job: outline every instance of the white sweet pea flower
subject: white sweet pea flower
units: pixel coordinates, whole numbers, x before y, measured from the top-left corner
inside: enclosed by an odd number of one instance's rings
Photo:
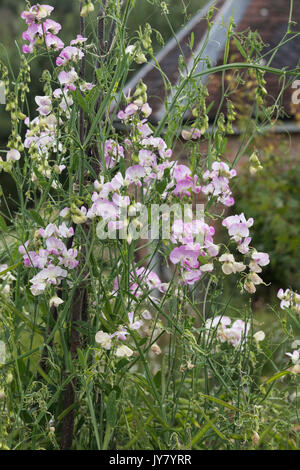
[[[259,342],[264,340],[265,338],[265,333],[261,330],[257,332],[252,336],[256,339],[255,340]]]
[[[19,151],[15,149],[12,149],[8,151],[6,155],[6,161],[9,162],[10,160],[15,161],[16,161],[20,160],[21,156]]]
[[[57,307],[63,303],[65,302],[60,298],[57,296],[53,296],[50,300],[49,304],[51,308],[52,306]]]
[[[293,363],[294,364],[296,365],[298,363],[300,355],[298,350],[294,350],[293,353],[285,353],[286,355],[290,357]]]
[[[133,55],[135,51],[136,47],[135,45],[130,45],[125,49],[125,53],[129,55]]]
[[[245,270],[246,266],[242,263],[240,262],[236,262],[233,255],[229,253],[227,253],[222,255],[219,259],[219,261],[224,264],[222,264],[222,271],[227,275]]]
[[[116,354],[117,357],[128,357],[128,358],[132,356],[133,355],[133,351],[128,347],[125,345],[121,345],[123,346],[118,347],[115,354]]]
[[[95,338],[96,343],[100,344],[104,349],[109,350],[111,349],[111,337],[108,333],[104,332],[101,330],[96,333]]]

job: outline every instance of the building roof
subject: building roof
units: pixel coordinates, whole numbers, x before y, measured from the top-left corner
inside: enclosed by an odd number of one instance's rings
[[[234,18],[235,30],[241,32],[248,30],[257,31],[265,44],[262,54],[270,54],[265,56],[267,62],[270,58],[272,49],[279,43],[286,31],[290,13],[290,0],[214,0],[208,2],[206,6],[190,20],[184,28],[178,32],[176,38],[172,38],[156,56],[157,61],[174,88],[179,80],[178,59],[181,54],[184,58],[187,73],[193,65],[193,58],[202,50],[201,57],[208,58],[212,65],[223,65],[223,57],[227,36],[227,29],[232,17]],[[134,77],[128,82],[124,91],[134,90],[140,79],[147,85],[149,103],[153,110],[152,121],[159,121],[165,110],[164,101],[166,97],[166,92],[161,74],[153,63],[148,63],[140,68]],[[280,48],[269,65],[276,68],[294,69],[299,63],[300,55],[300,38],[297,37]],[[208,103],[212,103],[209,117],[213,118],[219,105],[221,94],[221,74],[210,75],[205,74],[201,82],[206,83],[209,92]],[[271,74],[266,75],[269,105],[273,103],[281,89],[278,76]],[[282,103],[286,113],[289,114],[291,110],[291,96],[292,90],[289,86],[282,97]],[[300,31],[300,8],[294,8],[292,19],[297,23],[292,26],[293,31]],[[216,7],[211,20],[213,25],[210,31],[208,42],[206,41],[208,29],[206,17],[208,11],[212,6]],[[235,44],[231,43],[229,57],[235,57],[235,61],[239,62],[244,61]],[[197,66],[196,73],[204,70],[206,66],[206,60],[201,60]],[[194,43],[192,51],[189,46],[190,36],[194,33]],[[168,91],[168,101],[173,98]]]

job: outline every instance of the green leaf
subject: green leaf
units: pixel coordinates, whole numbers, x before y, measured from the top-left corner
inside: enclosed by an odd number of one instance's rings
[[[128,359],[124,358],[122,358],[116,365],[116,371],[118,371],[127,365],[130,361]]]
[[[125,178],[126,168],[125,162],[124,158],[120,158],[119,165],[120,171],[123,177],[124,178]]]
[[[141,346],[147,343],[148,339],[147,337],[143,338],[139,341],[139,346]]]
[[[192,439],[191,446],[192,448],[203,438],[206,433],[211,427],[210,423],[206,423],[201,429]],[[216,418],[215,418],[210,422],[214,423],[216,420]]]
[[[28,210],[28,214],[31,219],[37,223],[37,225],[41,226],[42,227],[44,226],[44,222],[42,218],[39,214],[39,213],[34,210],[30,210],[29,212]]]
[[[20,265],[23,264],[23,261],[21,261],[17,263],[0,272],[0,276],[2,276],[9,272],[13,271],[16,268]]]
[[[222,406],[235,411],[237,412],[241,412],[241,410],[240,410],[234,406],[218,398],[208,395],[201,393],[201,397],[219,404]]]
[[[8,228],[4,219],[1,215],[0,218],[0,227],[3,232],[6,232]]]
[[[117,419],[116,400],[116,392],[114,389],[110,394],[107,401],[106,412],[106,416],[108,424],[113,428],[115,426]]]
[[[164,191],[167,185],[167,181],[163,181],[165,180],[161,181],[156,184],[156,188],[159,193],[162,194]]]
[[[203,410],[199,408],[197,410],[202,416],[206,421],[207,423],[221,439],[226,440],[228,440],[226,436],[214,425],[212,420],[205,414]]]
[[[193,49],[194,43],[194,32],[192,32],[190,38],[190,49]]]
[[[44,332],[41,328],[38,327],[33,323],[31,321],[23,312],[17,309],[14,305],[7,301],[5,297],[1,295],[0,294],[0,299],[3,307],[4,307],[9,311],[11,311],[17,316],[25,323],[29,326],[31,330],[43,336]]]
[[[161,370],[159,370],[154,377],[154,382],[157,388],[160,389],[161,387],[161,383],[162,377]]]
[[[46,381],[48,383],[51,385],[55,385],[55,384],[52,380],[45,372],[40,366],[41,365],[37,365],[37,369],[39,373]]]
[[[239,51],[244,58],[247,59],[247,55],[242,45],[238,39],[234,37],[233,39],[236,46]]]
[[[282,377],[286,375],[288,375],[292,373],[293,372],[291,372],[287,370],[288,371],[283,371],[276,374],[270,378],[266,381],[265,380],[264,384],[269,384],[276,380],[277,380]]]
[[[78,89],[76,89],[76,90],[73,94],[75,100],[80,107],[88,114],[89,114],[89,108],[85,100]]]

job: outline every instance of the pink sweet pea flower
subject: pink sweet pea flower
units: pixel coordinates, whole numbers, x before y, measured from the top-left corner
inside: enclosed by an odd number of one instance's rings
[[[265,266],[269,264],[270,262],[269,256],[267,253],[259,252],[253,252],[251,258],[260,266]]]
[[[128,168],[127,169],[125,175],[125,183],[128,184],[134,183],[138,185],[139,186],[141,186],[141,179],[145,177],[146,173],[145,174],[145,169],[140,165],[135,165]]]
[[[50,33],[48,33],[47,35],[46,33],[45,42],[47,47],[56,51],[62,49],[64,46],[64,44],[62,40],[56,36]]]
[[[174,171],[173,175],[176,181],[178,182],[183,180],[187,177],[191,176],[191,171],[187,166],[183,165],[177,165],[174,167]]]
[[[146,167],[151,167],[155,165],[156,165],[156,157],[154,153],[152,151],[143,149],[139,151],[139,161],[141,166]]]
[[[72,40],[71,39],[70,46],[82,46],[84,42],[86,42],[88,38],[85,38],[81,36],[83,35],[78,34],[76,39]]]
[[[188,140],[192,139],[196,140],[196,139],[200,138],[203,133],[200,129],[196,128],[192,128],[189,130],[183,130],[181,134],[184,140]]]
[[[109,201],[105,199],[98,198],[94,203],[92,206],[92,208],[88,211],[87,216],[88,218],[92,218],[96,216],[100,216],[101,217],[105,220],[114,220],[118,218],[120,214],[119,209],[114,203]]]
[[[74,91],[76,88],[75,83],[78,79],[78,75],[74,68],[72,68],[69,72],[63,71],[58,74],[58,79],[61,85],[66,85],[67,89]]]
[[[36,95],[35,100],[39,107],[38,106],[38,111],[42,116],[46,116],[50,114],[52,110],[52,102],[50,97],[48,96],[37,96]]]
[[[195,270],[190,270],[182,272],[182,277],[184,286],[185,285],[193,285],[201,279],[202,273],[200,270],[194,269]]]
[[[173,264],[177,264],[179,263],[184,267],[193,268],[197,268],[199,267],[199,263],[198,258],[200,254],[200,249],[197,245],[192,250],[192,246],[188,246],[182,245],[184,246],[174,248],[170,254],[170,259]]]
[[[177,197],[181,198],[185,196],[186,196],[190,197],[191,195],[190,189],[193,187],[194,181],[193,183],[193,178],[189,176],[186,176],[185,179],[179,180],[174,190],[174,195]]]
[[[152,111],[152,109],[149,105],[148,103],[144,103],[141,108],[141,111],[146,118],[147,118],[151,115]]]
[[[52,33],[53,35],[57,35],[61,29],[62,28],[61,24],[60,24],[53,20],[48,18],[43,22],[42,27],[43,31],[46,32]]]
[[[30,11],[23,11],[21,14],[21,18],[25,20],[27,24],[30,24],[35,22],[39,22],[45,18],[49,16],[54,9],[54,7],[47,5],[34,5],[28,10]]]
[[[130,312],[128,313],[129,325],[129,329],[136,330],[138,330],[143,324],[144,323],[140,320],[138,320],[134,321],[134,312]]]
[[[237,249],[241,254],[247,254],[249,251],[249,245],[252,239],[250,238],[252,237],[247,237],[242,241],[237,242],[239,243]]]
[[[69,61],[76,62],[80,61],[84,55],[84,54],[79,48],[72,46],[67,46],[60,52],[59,56],[56,60],[56,65],[59,66],[66,65]]]

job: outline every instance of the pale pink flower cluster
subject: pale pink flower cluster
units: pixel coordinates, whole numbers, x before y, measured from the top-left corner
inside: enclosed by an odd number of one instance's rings
[[[110,334],[105,332],[101,330],[96,333],[95,337],[96,343],[100,344],[104,349],[109,350],[114,349],[114,352],[117,357],[131,357],[133,353],[132,349],[121,343],[127,340],[127,338],[130,334],[130,330],[135,331],[139,330],[143,325],[143,320],[136,320],[134,317],[134,312],[132,311],[128,313],[128,325],[120,325],[114,333]]]
[[[256,286],[262,284],[264,280],[257,274],[262,272],[262,267],[266,266],[270,263],[269,254],[262,252],[258,252],[249,246],[251,239],[249,229],[253,224],[254,222],[252,218],[246,220],[244,214],[229,216],[223,220],[222,225],[226,227],[231,240],[236,243],[238,252],[245,256],[245,258],[250,258],[249,265],[249,272],[245,274],[244,285],[245,290],[252,294],[256,292]],[[222,263],[222,269],[225,274],[229,274],[237,272],[243,272],[248,267],[243,263],[237,262],[232,254],[226,253],[218,260]]]
[[[253,218],[246,220],[244,214],[229,216],[223,220],[222,225],[227,228],[229,236],[230,236],[232,241],[233,239],[238,245],[237,249],[243,254],[247,254],[249,250],[248,246],[252,239],[249,236],[249,228],[254,224]]]
[[[248,339],[250,328],[250,323],[244,321],[240,319],[235,320],[233,324],[231,319],[227,316],[217,316],[212,319],[208,319],[205,324],[206,334],[207,339],[211,340],[215,333],[217,339],[220,343],[224,343],[231,344],[234,348],[239,346],[244,347]],[[264,340],[265,336],[264,332],[260,331],[253,335],[254,339],[259,342]]]
[[[25,136],[24,146],[29,149],[33,143],[36,149],[40,156],[48,158],[49,152],[57,152],[56,143],[56,138],[57,120],[55,114],[50,114],[46,116],[38,116],[31,121],[27,117],[25,120],[25,124],[27,125],[28,129]]]
[[[232,193],[229,186],[229,180],[236,176],[236,170],[230,170],[229,166],[226,163],[217,161],[212,164],[212,171],[207,170],[203,175],[203,179],[208,183],[204,186],[202,186],[202,191],[205,195],[213,197],[217,197],[217,201],[224,205],[228,207],[234,205],[234,198],[232,197]]]
[[[169,161],[172,154],[163,139],[152,136],[153,132],[145,116],[149,117],[151,109],[147,103],[142,106],[134,102],[118,113],[119,119],[131,126],[131,135],[124,140],[124,147],[112,139],[107,140],[104,147],[104,154],[106,165],[109,169],[115,168],[118,162],[125,157],[125,148],[129,148],[130,155],[135,154],[135,164],[127,168],[123,174],[119,171],[112,179],[107,181],[103,176],[94,182],[95,191],[92,196],[92,205],[87,214],[88,219],[99,217],[108,223],[108,231],[126,228],[129,220],[120,220],[122,209],[127,208],[129,216],[135,216],[139,209],[138,204],[134,202],[128,192],[128,187],[132,184],[140,188],[144,182],[144,195],[151,194],[160,180],[165,179],[165,187],[161,195],[162,200],[169,200],[180,199],[202,192],[208,196],[217,196],[217,201],[228,206],[234,203],[229,186],[229,180],[236,175],[236,171],[229,168],[227,164],[220,162],[213,162],[211,171],[204,172],[203,179],[209,183],[202,187],[198,184],[198,175],[192,176],[192,172],[188,166]],[[178,245],[170,252],[170,259],[173,264],[179,266],[182,284],[194,285],[203,274],[214,270],[213,259],[219,255],[220,247],[213,242],[214,228],[209,226],[201,220],[192,220],[188,222],[181,220],[175,220],[172,227],[171,242]],[[262,271],[261,267],[269,264],[269,256],[265,253],[260,253],[249,247],[250,242],[249,229],[253,224],[253,219],[246,220],[244,214],[227,217],[222,224],[227,228],[230,238],[236,245],[239,253],[250,258],[249,265],[235,259],[234,255],[228,252],[221,255],[219,259],[223,271],[226,275],[244,272],[248,266],[250,271],[244,274],[244,289],[251,293],[256,291],[256,286],[264,281],[257,275]]]
[[[23,45],[23,53],[34,53],[35,46],[39,44],[43,45],[45,40],[46,47],[50,50],[57,51],[62,50],[56,60],[56,65],[61,68],[58,74],[58,79],[65,92],[69,91],[75,91],[78,85],[83,92],[91,90],[95,85],[79,79],[79,77],[74,67],[84,56],[82,48],[87,39],[78,34],[76,39],[71,40],[70,45],[65,47],[63,42],[56,36],[61,29],[61,25],[51,19],[47,18],[52,12],[54,8],[50,6],[37,4],[31,7],[29,11],[23,11],[21,16],[29,26],[27,30],[23,34],[22,38],[30,43]],[[66,102],[68,98],[64,97]],[[46,110],[48,106],[46,103]]]
[[[203,133],[199,128],[193,127],[190,129],[184,129],[181,134],[183,139],[185,140],[189,140],[191,139],[196,140],[200,138],[203,134]]]
[[[106,350],[111,350],[118,357],[126,357],[128,358],[132,356],[134,352],[132,348],[134,346],[129,347],[123,342],[130,340],[131,332],[143,337],[151,335],[152,340],[157,337],[160,331],[159,326],[149,333],[149,323],[152,319],[152,315],[148,310],[144,310],[141,314],[137,315],[134,311],[130,311],[127,315],[127,320],[125,323],[118,326],[116,331],[112,333],[108,333],[101,330],[96,333],[95,338],[96,343]],[[160,354],[161,350],[155,342],[150,349],[157,354]]]
[[[197,175],[191,176],[191,170],[187,166],[178,164],[177,163],[172,167],[171,174],[173,180],[168,187],[175,185],[173,193],[176,197],[181,198],[185,196],[191,197],[192,193],[199,194],[201,191],[201,186],[196,183],[198,179]]]
[[[133,350],[124,344],[123,344],[130,336],[130,331],[134,331],[140,334],[140,329],[144,326],[144,320],[147,321],[151,320],[152,318],[151,314],[146,310],[141,314],[143,321],[141,318],[137,319],[135,317],[135,313],[132,311],[128,313],[128,321],[126,325],[120,325],[115,332],[110,334],[105,332],[101,330],[96,333],[95,338],[96,343],[101,345],[100,346],[108,351],[113,350],[115,355],[118,357],[125,357],[130,358],[133,354]]]
[[[49,180],[51,176],[53,167],[49,165],[49,157],[58,151],[62,153],[64,149],[60,141],[57,147],[58,135],[60,132],[56,116],[51,112],[52,106],[50,99],[47,97],[36,96],[36,101],[39,107],[38,108],[40,115],[30,121],[28,117],[25,119],[25,123],[28,128],[25,135],[24,147],[29,149],[34,148],[32,155],[35,155],[35,164],[37,171]],[[60,174],[66,168],[63,157],[58,164],[54,167],[57,174]],[[37,181],[37,176],[33,171],[32,176],[32,181]],[[52,187],[56,188],[56,181],[52,180]]]
[[[171,156],[172,152],[167,146],[163,139],[152,137],[152,131],[144,119],[140,119],[139,114],[148,115],[151,113],[151,109],[147,103],[139,107],[133,103],[126,107],[125,111],[119,112],[119,118],[131,123],[133,126],[131,139],[126,138],[124,144],[132,150],[133,140],[137,149],[138,164],[131,165],[126,169],[124,177],[119,170],[114,177],[105,181],[103,175],[93,183],[95,190],[92,196],[92,205],[87,214],[88,218],[100,217],[109,222],[113,222],[108,226],[112,229],[116,227],[119,229],[123,228],[122,223],[117,223],[120,217],[122,208],[128,207],[130,215],[135,215],[138,210],[138,204],[133,205],[132,197],[128,196],[128,188],[131,184],[141,188],[143,180],[145,185],[145,194],[155,187],[155,181],[163,179],[165,169],[170,169],[174,164],[168,160]],[[114,169],[121,159],[125,159],[125,148],[113,139],[108,139],[104,145],[104,158],[107,169]]]
[[[214,244],[213,237],[215,232],[214,228],[209,226],[202,220],[193,220],[190,222],[185,222],[181,220],[175,220],[172,229],[171,241],[174,243],[180,243],[180,246],[174,248],[170,254],[170,260],[174,265],[178,264],[180,268],[180,273],[184,284],[192,285],[199,280],[204,273],[213,271],[214,267],[212,258],[216,257],[219,252],[219,247]],[[201,239],[201,242],[194,242],[197,237]],[[200,265],[199,257],[203,259]]]
[[[78,86],[82,92],[87,92],[91,90],[95,85],[80,79],[75,67],[81,60],[85,55],[82,49],[84,44],[88,40],[80,35],[77,35],[77,38],[71,41],[69,46],[65,47],[60,53],[56,60],[56,64],[59,68],[58,79],[60,84],[64,89],[65,92],[68,96],[68,91],[75,91]]]
[[[284,292],[283,289],[279,289],[277,296],[281,301],[280,304],[281,309],[284,310],[285,308],[289,308],[293,309],[296,313],[300,313],[300,295],[296,293],[289,289],[286,289]]]
[[[112,139],[108,139],[105,143],[104,148],[104,155],[106,166],[106,167],[110,169],[114,167],[120,160],[120,158],[124,158],[124,150],[123,146],[119,145],[116,141]]]
[[[19,251],[23,256],[25,266],[29,267],[33,267],[40,270],[38,274],[33,277],[30,281],[32,285],[30,288],[32,294],[36,296],[44,293],[46,288],[51,285],[58,286],[63,279],[67,278],[68,274],[68,270],[73,270],[78,264],[77,256],[79,252],[73,248],[68,249],[62,239],[70,238],[74,235],[74,231],[72,227],[68,228],[64,222],[58,227],[54,224],[49,224],[45,229],[41,228],[39,234],[42,241],[43,247],[36,251],[29,251],[28,247],[30,243],[29,240],[23,245],[19,246]]]
[[[133,302],[143,296],[147,293],[147,297],[153,301],[153,302],[157,302],[157,297],[153,296],[155,290],[157,290],[164,295],[167,292],[169,285],[168,283],[162,283],[158,275],[154,272],[144,267],[140,267],[135,269],[131,270],[129,277],[129,291],[132,297]],[[119,289],[120,277],[114,278],[114,295],[117,295],[118,289]]]
[[[64,44],[57,35],[61,29],[61,25],[53,20],[46,18],[50,15],[54,8],[48,5],[33,5],[28,11],[22,11],[21,16],[25,21],[29,28],[22,34],[22,38],[29,43],[22,46],[22,49],[25,54],[34,52],[35,46],[41,44],[45,41],[47,48],[57,51],[63,48]]]
[[[199,280],[204,273],[213,271],[214,267],[213,262],[213,258],[217,257],[221,248],[214,242],[213,237],[215,232],[214,228],[209,226],[201,220],[194,220],[190,222],[184,222],[181,220],[175,220],[172,229],[171,242],[181,244],[170,252],[170,259],[173,264],[179,265],[182,278],[184,284],[192,285]],[[249,267],[249,272],[244,274],[244,289],[250,293],[257,291],[255,286],[264,282],[257,274],[262,272],[262,267],[270,263],[268,254],[256,251],[255,249],[247,247],[244,254],[245,262],[237,261],[233,254],[229,252],[224,253],[217,259],[221,264],[222,270],[224,274],[229,275],[243,272]],[[229,230],[230,237],[237,245],[238,251],[243,241],[241,237],[249,235],[247,223],[244,219],[244,215],[241,216],[231,216],[225,219],[223,223]],[[249,264],[246,264],[246,258],[250,259]],[[253,219],[251,219],[251,224],[253,223]]]
[[[129,196],[122,196],[119,191],[126,185],[122,175],[119,171],[112,179],[112,180],[105,183],[104,178],[101,174],[100,181],[96,180],[94,183],[95,190],[91,198],[93,203],[91,208],[87,211],[87,217],[91,219],[99,217],[106,221],[116,221],[120,216],[122,207],[126,207],[130,205],[130,200]]]
[[[31,153],[37,155],[37,171],[49,180],[53,170],[59,175],[66,167],[63,159],[53,167],[49,165],[48,161],[49,155],[58,151],[62,154],[66,151],[60,141],[60,135],[63,122],[62,118],[69,119],[73,100],[70,92],[76,90],[77,84],[82,91],[89,91],[95,85],[80,80],[78,75],[73,65],[85,55],[80,49],[87,39],[78,34],[76,39],[72,40],[69,46],[63,49],[57,59],[57,64],[60,68],[58,75],[58,79],[62,88],[58,88],[53,91],[52,96],[36,96],[35,99],[39,116],[30,121],[28,117],[25,120],[25,124],[29,127],[25,137],[24,148],[30,148],[34,146],[35,153]],[[46,19],[42,24],[41,21],[52,12],[53,8],[43,5],[38,5],[31,8],[29,12],[23,12],[22,16],[30,26],[29,31],[43,28],[48,31],[57,32],[61,29],[61,26],[50,19]],[[50,33],[46,35],[46,46],[56,50],[59,48],[55,46],[55,38]],[[57,105],[60,112],[59,121],[55,114],[56,107]],[[38,180],[34,172],[31,179],[34,181]],[[57,188],[57,183],[53,179],[52,187]],[[64,47],[63,42],[59,49]],[[30,37],[25,34],[26,38]]]

